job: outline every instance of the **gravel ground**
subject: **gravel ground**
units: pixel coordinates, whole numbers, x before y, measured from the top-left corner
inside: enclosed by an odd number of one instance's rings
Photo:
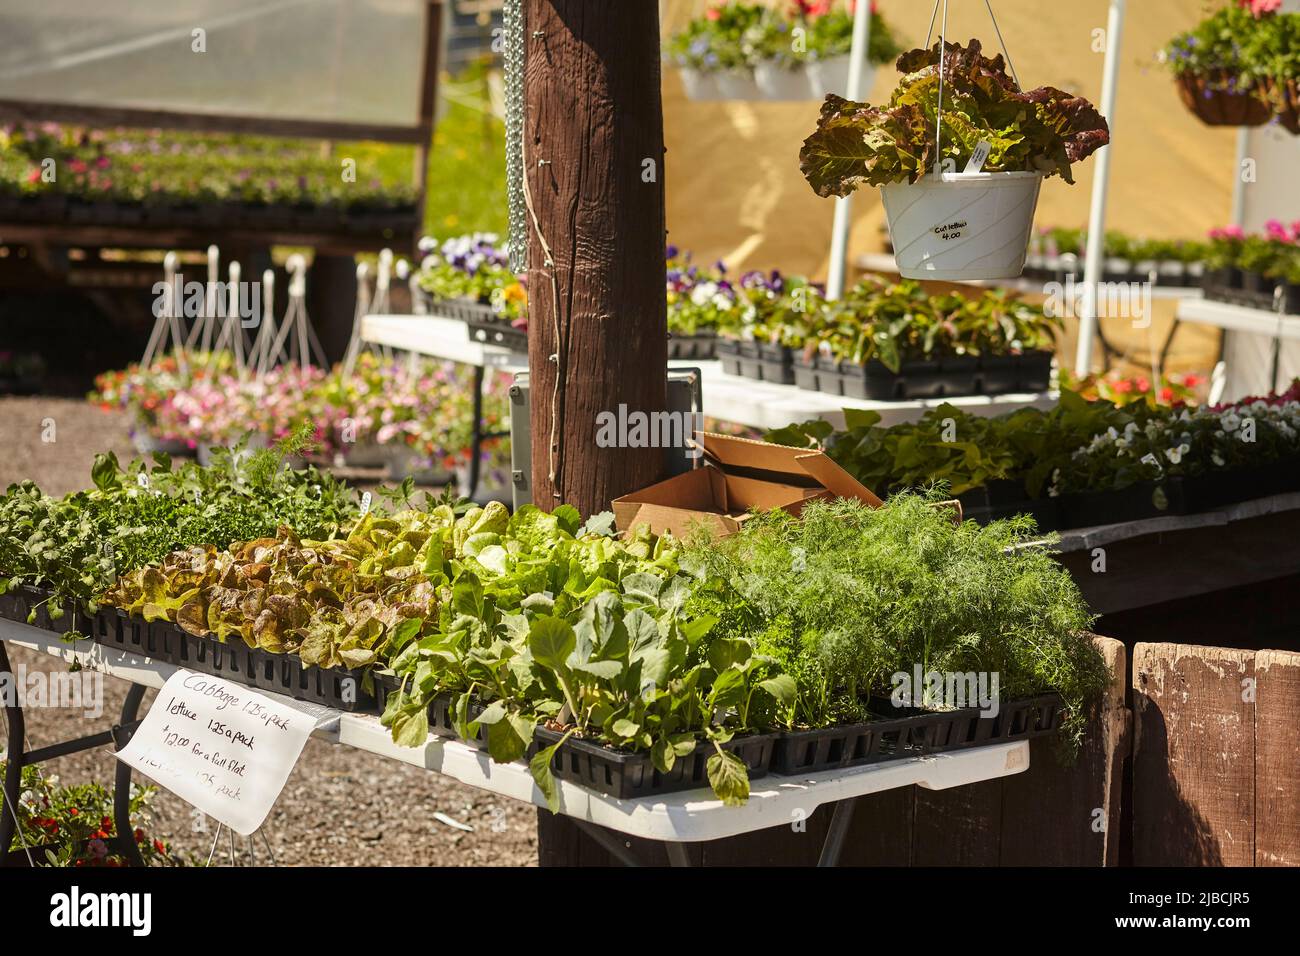
[[[263,829],[280,865],[473,865],[536,866],[537,854],[535,814],[531,808],[415,768],[343,747],[310,740]],[[96,451],[114,450],[124,462],[132,455],[125,419],[74,399],[0,397],[0,487],[25,478],[34,479],[47,493],[60,494],[89,485],[89,466]],[[76,710],[43,709],[26,711],[29,747],[36,747],[106,728],[120,708],[128,684],[108,677],[104,681],[104,716],[91,724]],[[207,859],[216,822],[196,818],[192,807],[163,790],[155,803],[155,831],[198,864]],[[104,748],[51,761],[44,766],[67,783],[94,780],[111,782],[115,761]],[[11,665],[46,670],[59,666],[50,657],[16,648],[10,651]],[[468,833],[435,819],[436,812],[473,827]],[[225,835],[214,863],[228,863],[229,845]],[[266,863],[265,846],[257,842],[256,860]],[[54,420],[54,442],[42,441],[49,433],[47,420]]]

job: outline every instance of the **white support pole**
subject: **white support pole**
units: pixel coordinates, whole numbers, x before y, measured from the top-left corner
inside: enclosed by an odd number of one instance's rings
[[[1097,333],[1098,284],[1102,274],[1106,207],[1109,185],[1111,156],[1114,149],[1115,111],[1121,46],[1126,0],[1110,0],[1100,109],[1110,125],[1111,143],[1097,153],[1091,200],[1082,302],[1076,311],[1079,317],[1079,336],[1076,353],[1075,374],[1084,377],[1090,370],[1093,341]]]
[[[1236,161],[1233,173],[1233,180],[1234,184],[1232,202],[1231,223],[1239,227],[1244,227],[1245,210],[1245,182],[1242,175],[1243,166],[1248,154],[1250,133],[1249,127],[1239,127],[1237,132]]]
[[[852,200],[850,196],[836,198],[832,230],[832,238],[827,287],[827,298],[833,300],[841,298],[844,291],[847,268],[848,245],[851,227]],[[871,22],[870,3],[860,0],[856,5],[851,50],[851,60],[846,95],[849,100],[859,101],[864,92],[861,88],[869,51]]]

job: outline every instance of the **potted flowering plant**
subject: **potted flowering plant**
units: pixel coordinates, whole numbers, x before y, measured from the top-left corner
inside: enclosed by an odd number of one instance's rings
[[[98,867],[120,867],[128,864],[122,848],[124,840],[133,841],[144,864],[152,866],[181,866],[185,861],[163,840],[149,837],[145,829],[152,823],[151,806],[158,792],[154,786],[133,787],[129,806],[131,818],[139,824],[130,834],[117,834],[115,830],[113,795],[98,783],[62,786],[57,777],[44,773],[37,765],[22,768],[20,798],[15,808],[5,807],[0,793],[0,812],[15,814],[20,832],[15,833],[11,846],[3,848],[8,864],[17,866]],[[0,774],[8,765],[0,760]]]
[[[807,74],[813,99],[821,100],[827,94],[847,95],[854,17],[857,0],[850,0],[846,5],[832,9],[833,0],[801,0],[800,7],[816,8],[808,10],[808,37]],[[888,23],[879,12],[875,0],[870,1],[871,22],[867,61],[864,65],[863,90],[870,89],[876,66],[890,62],[903,52]]]
[[[1072,184],[1071,166],[1110,141],[1107,123],[1089,102],[1048,86],[1025,92],[1007,72],[1003,57],[985,58],[978,40],[909,51],[898,58],[897,67],[903,76],[888,105],[879,108],[830,95],[823,105],[816,130],[805,141],[800,153],[800,169],[818,196],[847,196],[864,183],[881,187],[900,274],[908,278],[957,279],[1015,278],[1023,269],[1041,179],[1056,174]]]
[[[418,281],[418,287],[432,295],[442,313],[465,321],[475,339],[527,350],[526,291],[509,267],[508,253],[495,233],[474,233],[447,239],[440,244],[432,237],[423,237],[418,245],[422,256]]]
[[[769,15],[767,7],[751,3],[722,3],[708,8],[703,16],[692,20],[666,43],[668,55],[679,68],[688,98],[694,100],[734,99],[739,100],[755,99],[758,95],[752,68],[754,44],[763,42],[764,25]]]
[[[233,366],[233,357],[228,353],[197,353],[189,353],[184,371],[175,355],[163,355],[146,367],[134,362],[125,369],[103,372],[95,378],[95,388],[88,396],[88,400],[106,410],[122,409],[132,417],[131,434],[133,443],[140,453],[162,452],[174,455],[190,453],[194,446],[186,441],[187,431],[168,408],[178,391],[206,381],[212,376],[222,376]]]
[[[1248,235],[1237,225],[1211,230],[1210,250],[1202,283],[1207,298],[1267,310],[1273,310],[1278,289],[1282,290],[1284,312],[1300,312],[1300,290],[1293,290],[1298,272],[1297,263],[1300,258],[1300,220],[1288,226],[1278,220],[1268,220],[1262,234]]]
[[[827,92],[846,93],[856,0],[839,5],[833,0],[790,0],[786,7],[738,3],[715,4],[669,39],[666,46],[669,57],[679,66],[689,100],[754,99],[793,101],[820,100]],[[873,0],[871,7],[871,32],[866,67],[866,84],[870,86],[871,68],[894,58],[901,51],[886,21],[879,13]]]
[[[1202,20],[1195,28],[1175,36],[1161,52],[1161,58],[1174,73],[1180,97],[1189,110],[1208,125],[1261,126],[1275,118],[1292,133],[1300,133],[1300,60],[1295,53],[1300,46],[1300,14],[1280,12],[1280,0],[1234,0]]]
[[[189,386],[177,389],[158,410],[159,425],[172,434],[182,436],[189,447],[195,450],[200,463],[207,464],[215,447],[232,447],[239,441],[250,451],[265,447],[292,433],[305,422],[311,422],[317,442],[327,441],[330,435],[313,416],[310,398],[326,375],[317,367],[290,365],[275,367],[262,378],[243,378],[229,374],[198,380]]]

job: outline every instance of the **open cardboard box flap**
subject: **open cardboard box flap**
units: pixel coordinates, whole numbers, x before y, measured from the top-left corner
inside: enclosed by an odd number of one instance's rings
[[[751,509],[768,510],[779,507],[797,516],[808,501],[836,497],[853,498],[878,508],[882,500],[846,472],[826,454],[712,433],[702,433],[701,438],[706,465],[619,498],[612,503],[617,525],[622,532],[647,523],[655,533],[670,532],[682,538],[692,526],[702,524],[719,537],[738,531]]]

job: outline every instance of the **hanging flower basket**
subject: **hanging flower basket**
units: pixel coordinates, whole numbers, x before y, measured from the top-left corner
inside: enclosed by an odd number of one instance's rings
[[[806,101],[813,98],[807,71],[802,65],[789,66],[776,60],[768,60],[756,64],[754,68],[754,77],[757,88],[765,100],[774,101]]]
[[[679,71],[687,99],[691,101],[715,101],[721,99],[721,93],[718,87],[716,73],[692,68],[682,67]]]
[[[818,101],[823,100],[827,94],[847,96],[849,74],[852,61],[851,56],[844,55],[822,60],[809,60],[806,69],[806,76],[812,98]],[[860,88],[865,92],[869,92],[874,81],[875,65],[864,61]]]
[[[1035,172],[994,172],[972,174],[946,173],[940,178],[925,176],[914,184],[898,183],[882,186],[882,194],[899,272],[904,278],[949,280],[1014,278],[1022,273],[1043,174]]]
[[[714,76],[720,99],[724,100],[745,101],[753,101],[762,99],[753,71],[748,68],[735,68],[718,71]]]
[[[879,107],[830,95],[822,106],[816,130],[805,141],[800,153],[800,169],[818,196],[847,196],[862,185],[880,186],[899,274],[910,279],[995,280],[1018,277],[1024,269],[1042,179],[1055,174],[1072,183],[1071,167],[1110,141],[1107,122],[1088,101],[1048,86],[1023,92],[1002,55],[985,58],[979,40],[951,44],[942,39],[931,48],[905,52],[896,63],[902,78],[888,105]],[[1014,137],[1004,128],[1006,116],[1015,116]],[[966,104],[961,111],[951,109],[955,99]]]
[[[1270,77],[1263,81],[1265,95],[1275,111],[1280,125],[1294,135],[1300,135],[1300,83],[1294,78],[1281,80]]]
[[[1178,76],[1176,82],[1180,97],[1189,110],[1208,126],[1258,127],[1267,124],[1274,114],[1262,91],[1257,88],[1236,89],[1234,77],[1223,71],[1213,73],[1199,74],[1185,73]]]
[[[737,100],[742,101],[797,102],[820,101],[829,93],[846,96],[857,9],[852,5],[799,0],[789,6],[730,2],[712,4],[704,15],[691,20],[668,39],[664,47],[669,60],[678,66],[687,98],[693,101]],[[870,8],[864,80],[869,88],[874,64],[890,62],[901,50],[889,25],[873,4]]]

